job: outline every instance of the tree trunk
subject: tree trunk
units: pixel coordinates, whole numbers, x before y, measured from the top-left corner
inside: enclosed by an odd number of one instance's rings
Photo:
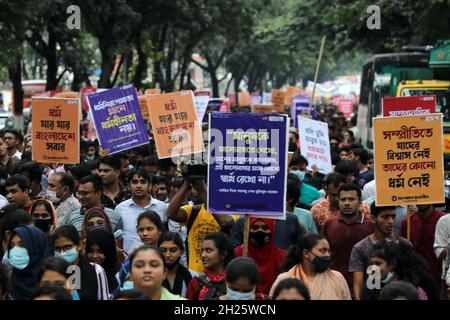
[[[111,87],[114,87],[116,84],[118,78],[120,74],[121,68],[122,67],[125,60],[125,55],[122,55],[120,60],[119,65],[117,68],[117,70],[114,76],[114,78],[111,84]]]
[[[228,95],[228,91],[232,81],[233,81],[234,77],[234,75],[233,73],[230,79],[227,83],[224,95],[226,96]]]
[[[57,75],[58,63],[57,58],[56,41],[55,37],[53,33],[49,33],[48,48],[46,54],[47,69],[46,76],[46,91],[55,90],[58,84],[57,81]]]
[[[211,79],[212,88],[212,92],[213,98],[218,98],[220,97],[219,86],[219,81],[216,74],[216,70],[214,69],[210,69],[209,71]]]
[[[14,114],[19,116],[23,114],[23,102],[24,92],[22,86],[22,75],[21,56],[17,56],[14,63],[9,66],[8,69],[10,79],[13,85],[14,97],[13,96],[14,102]]]
[[[138,62],[133,80],[132,82],[137,89],[141,89],[142,85],[142,81],[147,77],[148,62],[147,61],[148,57],[146,53],[144,51],[142,47],[141,39],[140,35],[136,37],[136,41],[135,44],[138,56]]]

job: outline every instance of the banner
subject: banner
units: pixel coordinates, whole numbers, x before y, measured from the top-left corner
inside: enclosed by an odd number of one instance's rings
[[[444,180],[442,134],[442,114],[431,114],[402,117],[393,117],[375,118],[373,122],[374,136],[374,167],[376,186],[376,206],[400,205],[405,204],[433,204],[445,202],[444,191]]]
[[[339,99],[338,104],[338,112],[342,112],[345,118],[346,118],[350,117],[353,112],[353,103],[351,99]]]
[[[292,86],[288,86],[286,87],[285,100],[285,105],[292,107],[291,106],[292,101],[292,97],[297,94],[299,90],[296,87]]]
[[[210,115],[209,138],[211,150],[208,154],[208,211],[212,213],[227,214],[245,214],[265,216],[282,216],[285,211],[286,183],[287,173],[287,147],[289,118],[285,115],[267,115],[228,113],[229,114],[213,113]]]
[[[34,161],[44,163],[75,164],[79,163],[80,143],[79,131],[80,115],[80,99],[76,98],[55,98],[33,97],[32,102],[33,107],[32,128],[33,145],[32,152],[32,157]]]
[[[202,136],[201,123],[199,123],[194,101],[194,96],[192,91],[185,90],[177,92],[147,97],[147,103],[149,107],[150,119],[156,143],[156,146],[159,159],[175,157],[204,151],[204,145]]]
[[[198,117],[198,119],[204,120],[205,115],[208,105],[210,99],[209,96],[205,95],[196,95],[198,96],[194,96],[194,100],[197,113]]]
[[[258,104],[251,107],[252,113],[261,114],[270,114],[275,113],[273,105],[262,105]]]
[[[305,118],[299,116],[298,118],[300,142],[301,153],[308,161],[308,170],[312,170],[312,166],[316,165],[319,171],[324,174],[332,172],[332,168],[329,137],[328,124],[323,122],[313,120]]]
[[[434,113],[436,112],[436,97],[432,95],[426,96],[417,96],[405,97],[387,98],[383,98],[383,117],[394,116],[401,116],[422,115]]]
[[[141,112],[136,90],[131,84],[126,86],[114,88],[100,92],[95,93],[87,96],[88,101],[101,147],[106,150],[111,154],[119,152],[140,146],[149,143],[149,139],[144,121]]]
[[[82,87],[80,91],[81,99],[83,110],[84,110],[88,111],[89,109],[87,98],[88,95],[96,92],[97,90],[97,88],[92,86],[88,87]]]
[[[285,110],[285,92],[284,92],[280,90],[272,90],[272,102],[274,106],[276,112],[281,113],[283,113]]]
[[[211,91],[209,90],[199,90],[195,91],[194,95],[197,96],[204,96],[211,97],[212,95],[211,96]]]

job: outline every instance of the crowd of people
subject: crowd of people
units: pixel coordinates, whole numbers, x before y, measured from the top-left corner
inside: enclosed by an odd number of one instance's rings
[[[0,226],[1,253],[0,274],[0,299],[29,300],[266,300],[418,300],[447,299],[447,288],[450,284],[448,245],[450,241],[450,217],[438,209],[440,204],[390,207],[376,207],[373,155],[360,144],[355,118],[346,119],[329,106],[318,109],[318,118],[329,125],[333,171],[326,173],[307,169],[309,160],[300,154],[298,132],[293,128],[289,135],[289,151],[293,152],[287,175],[286,220],[277,220],[255,217],[248,219],[248,226],[242,216],[213,214],[207,211],[207,176],[189,176],[189,165],[177,164],[170,159],[159,159],[152,139],[148,145],[111,155],[101,149],[97,141],[82,140],[80,163],[73,165],[42,164],[32,160],[32,137],[11,128],[0,132]],[[406,223],[408,213],[411,217],[409,228]],[[243,238],[248,227],[248,242]]]

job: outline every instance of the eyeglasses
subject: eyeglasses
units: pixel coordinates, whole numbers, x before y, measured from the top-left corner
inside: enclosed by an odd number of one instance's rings
[[[76,196],[79,197],[84,197],[91,193],[97,192],[95,190],[93,191],[87,191],[89,192],[84,191],[80,191],[76,192]]]

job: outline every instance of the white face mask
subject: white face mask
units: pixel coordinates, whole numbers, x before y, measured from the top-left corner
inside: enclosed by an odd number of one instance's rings
[[[46,194],[46,195],[51,202],[55,204],[55,203],[59,203],[61,200],[61,198],[56,195],[58,191],[62,190],[61,189],[57,191],[52,191],[47,189]]]

